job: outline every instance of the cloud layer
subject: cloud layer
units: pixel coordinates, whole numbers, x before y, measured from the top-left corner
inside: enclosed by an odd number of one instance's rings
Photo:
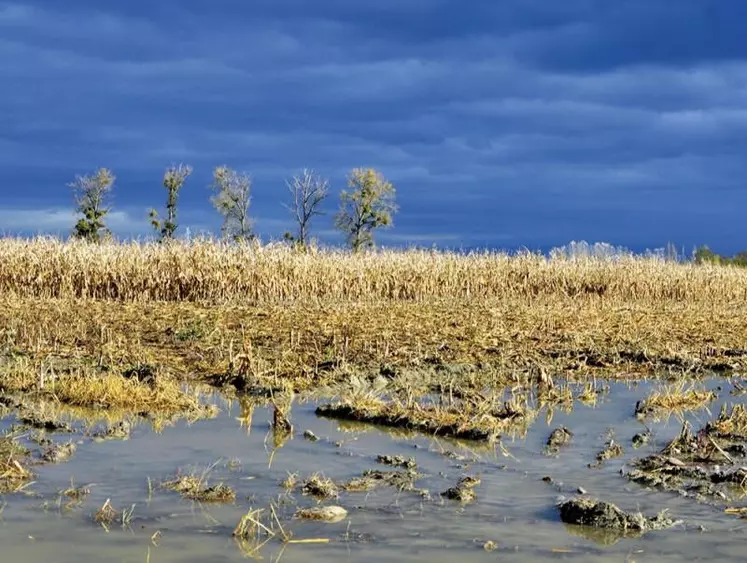
[[[78,0],[0,3],[0,81],[0,147],[0,230],[36,230],[43,222],[20,223],[41,208],[48,218],[71,203],[67,181],[100,165],[113,168],[118,177],[115,207],[148,229],[142,209],[161,205],[160,175],[170,162],[187,161],[196,168],[183,193],[184,216],[191,223],[219,227],[207,200],[210,168],[223,163],[251,173],[255,180],[254,209],[263,237],[279,236],[287,226],[284,179],[301,167],[312,167],[330,177],[334,188],[343,188],[345,172],[355,166],[377,166],[397,187],[401,211],[385,241],[395,244],[438,242],[450,246],[548,247],[575,239],[602,240],[635,247],[707,243],[723,251],[739,250],[747,171],[747,49],[740,26],[747,16],[747,4],[738,0],[633,0],[617,4],[572,0],[556,4],[538,0],[462,3],[449,0],[355,3],[342,0],[226,1],[219,5],[195,1],[127,2],[116,6]],[[327,233],[331,225],[329,215],[316,226]]]

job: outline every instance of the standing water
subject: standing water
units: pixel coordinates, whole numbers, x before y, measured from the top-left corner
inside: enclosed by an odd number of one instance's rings
[[[0,540],[5,561],[76,563],[93,561],[144,562],[241,561],[251,557],[290,562],[473,561],[731,561],[742,557],[747,524],[718,507],[670,492],[658,492],[632,482],[623,475],[632,460],[657,452],[679,433],[683,421],[675,416],[647,424],[653,435],[648,443],[634,450],[630,438],[647,429],[633,414],[634,404],[650,392],[650,384],[629,385],[612,383],[608,394],[592,407],[577,403],[571,412],[555,412],[551,422],[539,417],[523,437],[504,437],[497,445],[461,442],[316,417],[314,403],[295,403],[292,410],[293,437],[277,445],[270,430],[272,410],[257,406],[247,426],[238,403],[212,398],[222,410],[217,418],[191,423],[180,422],[157,433],[145,421],[135,425],[128,440],[94,441],[82,433],[72,435],[80,443],[70,461],[34,467],[35,483],[16,494],[5,496],[0,521]],[[668,508],[670,518],[683,521],[672,528],[629,538],[561,522],[556,505],[560,498],[576,497],[580,487],[587,495],[648,516]],[[321,501],[303,493],[301,483],[316,473],[339,484],[361,476],[366,470],[397,471],[376,461],[379,455],[414,458],[418,475],[412,491],[386,485],[362,492],[339,491],[336,497]],[[204,475],[209,485],[223,483],[237,492],[230,503],[210,503],[188,500],[160,485],[177,475]],[[231,537],[236,524],[251,509],[263,509],[255,518],[275,533],[273,537],[257,532],[258,541],[241,542]],[[298,509],[320,505],[338,505],[347,510],[347,517],[333,524],[293,517]],[[440,495],[467,475],[479,478],[474,500],[464,503]],[[550,432],[562,424],[574,434],[569,444],[549,456],[544,450]],[[93,516],[107,501],[118,511],[132,511],[127,523],[116,520],[103,527]],[[592,468],[596,455],[611,438],[622,446],[625,454]],[[58,494],[72,485],[88,487],[90,494],[77,503]],[[704,410],[686,415],[696,429],[712,416]],[[734,402],[725,388],[710,408],[717,413],[722,401]],[[294,474],[299,484],[288,491],[280,484]],[[727,387],[723,379],[705,382],[707,388]],[[50,435],[53,440],[69,440],[71,435]],[[12,416],[2,422],[6,428],[16,422]]]

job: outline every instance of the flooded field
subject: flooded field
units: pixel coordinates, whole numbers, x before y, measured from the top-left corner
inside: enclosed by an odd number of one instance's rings
[[[293,429],[289,436],[272,433],[273,409],[249,400],[226,401],[216,394],[203,398],[221,408],[219,416],[190,423],[181,420],[155,433],[148,421],[134,421],[128,439],[92,439],[97,427],[70,418],[74,433],[47,432],[46,438],[63,444],[71,440],[78,446],[70,459],[33,466],[34,482],[4,497],[0,517],[0,542],[7,560],[58,562],[114,561],[131,562],[240,561],[248,557],[274,561],[485,561],[732,561],[742,555],[747,522],[725,512],[726,506],[739,506],[740,486],[729,502],[713,502],[682,493],[651,489],[627,479],[633,460],[657,453],[681,433],[684,415],[636,418],[634,407],[661,383],[611,383],[593,406],[576,402],[568,413],[556,408],[550,421],[544,408],[523,436],[504,436],[496,443],[456,441],[409,432],[318,417],[314,401],[295,401],[289,416]],[[561,522],[557,503],[581,493],[651,517],[665,508],[677,525],[635,537]],[[718,415],[722,403],[740,403],[727,379],[713,378],[698,387],[715,393],[716,399],[684,416],[696,430]],[[189,500],[189,489],[170,490],[179,476],[193,476],[203,489],[233,491],[218,502]],[[348,512],[336,523],[298,518],[299,509],[337,505]],[[334,481],[327,499],[316,498],[306,480]],[[248,512],[251,531],[244,539],[234,537],[235,527]],[[50,448],[38,432],[25,428],[20,439],[26,443],[31,437]],[[2,422],[4,431],[19,423],[11,408]],[[401,456],[400,467],[383,464],[379,456]],[[597,462],[599,452],[619,444],[608,459]],[[635,449],[631,441],[637,433],[650,439]],[[552,430],[564,427],[569,431],[553,434],[558,440],[547,446]],[[107,520],[101,507],[115,510]],[[460,493],[453,494],[458,483],[465,477]]]

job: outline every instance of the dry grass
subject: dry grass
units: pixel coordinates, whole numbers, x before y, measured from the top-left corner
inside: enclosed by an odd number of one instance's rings
[[[93,515],[93,521],[99,524],[108,532],[111,526],[115,523],[120,523],[123,528],[128,528],[132,521],[135,507],[134,503],[129,509],[125,509],[121,511],[114,508],[111,503],[110,499],[107,499],[100,509],[97,510]]]
[[[741,404],[736,404],[732,405],[730,411],[724,403],[718,418],[708,424],[708,428],[709,432],[716,436],[730,438],[747,439],[747,408]]]
[[[0,437],[0,494],[4,494],[18,491],[29,484],[33,478],[33,474],[25,465],[29,454],[28,450],[19,444],[16,436],[9,434],[5,434]]]
[[[648,397],[636,405],[636,414],[645,415],[660,412],[682,412],[706,408],[708,404],[716,399],[715,393],[697,387],[691,383],[683,381],[669,385],[653,390]]]
[[[201,472],[194,472],[182,475],[177,475],[172,479],[162,483],[162,488],[178,492],[184,498],[200,502],[219,503],[227,503],[234,502],[236,498],[236,494],[233,489],[221,482],[216,485],[210,485],[208,482],[208,477],[218,462],[216,462]]]
[[[476,386],[513,384],[536,376],[538,370],[586,382],[590,379],[644,377],[663,373],[692,374],[730,367],[742,370],[746,367],[740,353],[747,327],[744,305],[667,302],[625,302],[604,298],[556,296],[527,300],[408,303],[398,302],[248,307],[243,305],[208,306],[186,303],[118,304],[76,300],[1,299],[0,309],[0,365],[5,363],[0,386],[25,391],[42,390],[53,380],[57,391],[67,396],[65,386],[90,389],[88,378],[101,380],[127,372],[134,365],[153,365],[156,386],[133,377],[112,379],[120,389],[106,395],[110,407],[119,396],[131,404],[145,401],[157,408],[175,399],[185,400],[178,381],[192,377],[249,390],[314,389],[332,381],[348,380],[351,372],[368,373],[386,370],[417,372],[418,377],[431,373],[445,389],[451,380]],[[174,338],[174,328],[189,318],[200,318],[206,327],[205,337],[187,342]]]
[[[422,433],[459,439],[491,441],[499,437],[502,432],[527,426],[536,414],[523,401],[523,394],[505,402],[496,397],[487,397],[476,394],[468,400],[453,399],[448,404],[414,400],[413,395],[405,401],[395,399],[387,401],[375,396],[356,394],[332,404],[320,405],[316,411],[317,415],[338,419],[359,421],[384,426],[416,430]]]
[[[340,492],[334,481],[318,473],[315,473],[304,481],[302,485],[302,490],[303,494],[313,496],[320,499],[336,498]]]
[[[8,394],[21,394],[24,404],[33,399],[37,401],[47,399],[70,406],[91,407],[98,409],[117,409],[145,413],[176,414],[192,415],[196,418],[209,415],[209,409],[201,405],[195,396],[186,393],[182,383],[176,379],[165,375],[152,382],[143,382],[135,377],[129,377],[126,372],[112,373],[89,365],[85,358],[66,361],[36,361],[26,356],[18,356],[7,359],[0,378],[0,392]]]
[[[102,298],[129,301],[165,300],[169,301],[224,300],[263,303],[302,299],[322,301],[396,299],[421,301],[434,299],[533,297],[544,294],[575,296],[587,294],[626,299],[737,301],[747,299],[747,272],[736,268],[684,265],[643,258],[553,260],[530,254],[513,257],[499,253],[475,253],[468,255],[420,250],[384,251],[354,255],[334,250],[299,252],[286,245],[230,244],[206,240],[167,244],[131,243],[92,245],[81,241],[65,242],[49,238],[23,239],[0,239],[0,294],[24,297]]]

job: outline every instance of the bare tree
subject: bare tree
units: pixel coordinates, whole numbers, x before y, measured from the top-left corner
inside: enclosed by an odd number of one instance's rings
[[[215,208],[224,218],[222,229],[223,236],[239,241],[253,239],[253,222],[249,215],[249,209],[251,202],[251,195],[252,181],[249,175],[245,173],[239,173],[225,166],[220,166],[214,169],[213,177],[214,181],[211,187],[215,193],[211,200]]]
[[[164,172],[163,185],[168,191],[166,207],[167,216],[165,220],[158,219],[158,213],[155,209],[151,209],[149,214],[153,228],[160,234],[161,240],[165,240],[172,239],[178,226],[176,222],[178,195],[186,180],[192,174],[192,167],[188,165],[180,164],[171,166]]]
[[[285,238],[294,242],[305,248],[309,242],[310,221],[314,216],[323,214],[319,207],[329,194],[329,185],[326,179],[310,170],[304,169],[301,173],[293,176],[290,180],[285,181],[291,195],[291,203],[286,206],[294,217],[297,225],[297,234],[286,233]]]
[[[73,236],[93,242],[101,242],[103,232],[105,236],[110,234],[103,221],[109,210],[105,203],[106,198],[112,188],[116,178],[110,170],[105,168],[101,168],[92,175],[79,176],[69,185],[73,190],[78,212],[83,214],[83,218],[78,221],[74,227]]]
[[[335,220],[336,227],[344,234],[351,249],[355,252],[367,247],[372,247],[374,243],[373,230],[380,227],[391,227],[393,222],[392,215],[398,210],[394,202],[395,192],[393,185],[386,180],[381,173],[373,169],[356,168],[352,170],[348,177],[348,185],[350,191],[341,191],[341,205]]]

